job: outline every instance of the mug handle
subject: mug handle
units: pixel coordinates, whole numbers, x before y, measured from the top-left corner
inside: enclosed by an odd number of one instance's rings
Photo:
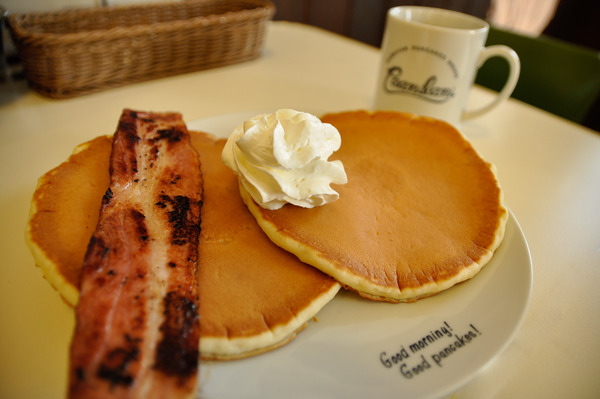
[[[479,56],[477,67],[478,70],[484,63],[488,59],[494,57],[501,57],[507,60],[509,64],[509,76],[501,91],[497,95],[493,101],[486,105],[477,109],[472,110],[468,109],[464,110],[462,116],[462,120],[472,119],[481,115],[491,110],[510,97],[517,84],[520,72],[520,61],[516,52],[508,46],[502,45],[492,45],[494,46],[485,47]]]

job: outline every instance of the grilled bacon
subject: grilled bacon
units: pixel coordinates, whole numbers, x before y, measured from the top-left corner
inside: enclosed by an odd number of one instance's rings
[[[196,389],[199,353],[199,331],[197,265],[202,197],[202,179],[198,157],[191,145],[189,135],[180,115],[175,113],[149,113],[124,110],[114,137],[110,165],[111,183],[103,198],[99,221],[88,246],[81,275],[79,300],[76,310],[76,324],[70,354],[69,398],[179,398],[193,396]]]

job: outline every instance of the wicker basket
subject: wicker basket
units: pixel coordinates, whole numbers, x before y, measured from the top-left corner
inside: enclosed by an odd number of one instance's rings
[[[26,76],[32,88],[44,95],[55,98],[68,98],[136,82],[236,63],[256,58],[260,55],[266,23],[272,18],[275,8],[269,0],[185,0],[174,2],[146,5],[67,10],[53,13],[33,13],[8,16],[8,24],[15,44],[23,63]]]

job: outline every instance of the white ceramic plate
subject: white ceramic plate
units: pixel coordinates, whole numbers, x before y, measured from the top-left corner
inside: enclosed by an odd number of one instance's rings
[[[524,235],[514,216],[510,213],[503,242],[488,265],[472,279],[434,297],[407,304],[394,304],[374,302],[342,290],[318,315],[318,321],[311,322],[291,343],[277,350],[248,359],[226,362],[201,362],[200,397],[209,399],[234,398],[381,398],[386,397],[439,398],[448,396],[465,384],[509,345],[522,323],[529,305],[532,287],[532,268],[530,252]],[[257,113],[241,112],[217,116],[188,123],[188,128],[212,133],[225,138],[237,124]]]

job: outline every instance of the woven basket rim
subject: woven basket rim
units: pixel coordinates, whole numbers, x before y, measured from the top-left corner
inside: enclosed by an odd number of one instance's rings
[[[252,5],[255,7],[234,11],[228,11],[221,13],[182,19],[128,26],[116,26],[104,29],[96,29],[84,31],[63,33],[39,32],[31,32],[22,24],[32,18],[61,16],[71,14],[92,14],[100,12],[104,14],[130,12],[138,10],[157,9],[174,5],[181,6],[200,3],[210,3],[210,0],[187,0],[178,2],[168,2],[154,3],[150,5],[131,5],[90,8],[71,9],[48,13],[8,14],[8,24],[14,35],[31,41],[44,40],[48,45],[48,41],[54,41],[62,43],[69,43],[85,41],[105,40],[109,35],[112,39],[152,33],[161,33],[214,25],[224,25],[242,22],[258,18],[267,19],[272,16],[275,10],[273,3],[269,0],[239,0],[239,3]]]

